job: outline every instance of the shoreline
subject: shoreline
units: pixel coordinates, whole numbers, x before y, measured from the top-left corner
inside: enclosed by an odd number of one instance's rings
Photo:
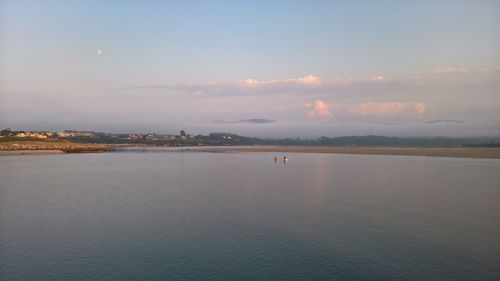
[[[64,151],[60,150],[4,150],[0,151],[0,156],[17,155],[44,155],[57,154],[61,154],[65,153]]]
[[[0,142],[0,155],[22,155],[45,154],[72,153],[80,153],[103,152],[109,152],[113,150],[110,146],[102,144],[85,144],[68,142],[52,141],[45,142],[41,141],[27,141],[23,142]]]
[[[187,151],[198,152],[211,152],[220,153],[243,152],[293,153],[311,153],[334,154],[386,155],[442,157],[476,158],[489,159],[500,159],[500,148],[472,147],[392,147],[348,146],[206,146],[196,147],[190,146],[188,147],[177,147]],[[72,143],[66,142],[60,143],[38,142],[30,142],[22,143],[19,142],[15,143],[0,143],[0,156],[15,155],[41,155],[71,153],[87,153],[112,152],[114,148],[134,146],[136,145],[91,144]]]
[[[347,147],[334,146],[323,147],[289,146],[229,146],[224,147],[200,147],[190,148],[189,151],[208,152],[263,152],[286,153],[314,153],[337,154],[351,154],[374,155],[394,155],[417,156],[444,157],[479,158],[492,159],[500,159],[500,148],[484,148],[462,147],[369,147],[365,146]]]

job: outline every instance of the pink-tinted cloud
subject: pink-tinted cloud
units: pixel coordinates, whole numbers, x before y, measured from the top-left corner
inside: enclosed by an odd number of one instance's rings
[[[414,106],[415,112],[420,115],[421,114],[422,114],[427,110],[427,106],[425,104],[419,103],[415,103]]]
[[[233,81],[188,83],[175,83],[129,87],[124,89],[138,90],[149,89],[164,91],[169,94],[187,93],[194,97],[203,98],[230,96],[264,96],[279,95],[292,97],[307,95],[312,98],[333,101],[336,97],[351,98],[359,102],[361,100],[367,101],[373,98],[372,93],[377,93],[377,98],[388,100],[399,99],[400,92],[419,92],[426,91],[430,94],[436,88],[445,86],[448,88],[452,87],[457,91],[467,91],[466,87],[462,89],[459,85],[473,82],[486,88],[486,91],[491,91],[491,87],[497,88],[500,68],[469,69],[452,67],[448,68],[435,69],[433,73],[418,74],[402,77],[383,76],[379,74],[369,77],[319,77],[312,75],[308,75],[300,77],[263,80],[251,79]],[[367,104],[365,109],[359,108],[356,112],[368,112],[372,115],[381,114],[384,108],[393,107],[392,111],[397,111],[398,104],[374,104]],[[414,106],[416,113],[420,114],[426,110],[424,106]],[[433,104],[434,96],[427,100]],[[422,99],[422,94],[413,96]],[[336,111],[342,110],[336,104]],[[487,84],[480,81],[492,81]],[[203,91],[203,95],[198,94]],[[408,105],[403,107],[407,109]]]
[[[427,109],[426,105],[422,103],[410,102],[412,103],[396,102],[368,102],[356,105],[351,109],[352,113],[363,116],[391,117],[399,116],[404,115],[420,115],[424,113]]]
[[[262,84],[262,81],[260,81],[253,79],[246,79],[244,82],[245,85],[250,87],[254,87],[260,84]]]
[[[295,78],[281,79],[265,80],[247,79],[243,81],[243,85],[250,87],[254,87],[260,85],[276,85],[291,84],[306,85],[304,86],[318,85],[322,83],[321,79],[313,75],[307,75],[307,76]]]
[[[197,91],[196,91],[192,94],[197,97],[202,97],[206,96],[206,93],[203,91],[199,90]]]
[[[328,104],[321,100],[317,100],[312,104],[306,104],[306,106],[309,110],[308,111],[308,117],[313,118],[328,119],[333,117],[333,115]]]
[[[317,77],[313,75],[308,75],[308,76],[297,78],[296,81],[297,84],[308,85],[317,85],[321,83],[321,80]]]
[[[447,68],[437,68],[432,71],[433,74],[447,74],[464,73],[471,72],[471,70],[463,67],[449,67]]]
[[[370,80],[373,81],[383,81],[385,79],[384,76],[374,76],[373,78],[372,76]]]

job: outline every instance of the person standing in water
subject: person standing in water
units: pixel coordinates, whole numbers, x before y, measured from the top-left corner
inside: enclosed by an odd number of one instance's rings
[[[277,155],[276,157],[275,155],[273,161],[275,161],[276,163],[277,159]]]

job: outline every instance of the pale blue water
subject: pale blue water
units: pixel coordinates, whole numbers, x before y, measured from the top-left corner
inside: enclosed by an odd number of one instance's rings
[[[274,163],[270,153],[223,153],[167,152],[128,151],[119,153],[12,156],[0,156],[0,280],[500,280],[500,160],[401,156],[287,154],[291,161]]]

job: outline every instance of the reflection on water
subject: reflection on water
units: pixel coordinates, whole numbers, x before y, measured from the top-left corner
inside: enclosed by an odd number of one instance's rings
[[[1,157],[0,162],[1,191],[0,204],[0,276],[4,280],[346,280],[500,280],[500,160],[400,156],[289,154],[286,165],[279,154],[277,162],[273,161],[274,153],[203,153],[143,148],[128,148],[119,153]]]

